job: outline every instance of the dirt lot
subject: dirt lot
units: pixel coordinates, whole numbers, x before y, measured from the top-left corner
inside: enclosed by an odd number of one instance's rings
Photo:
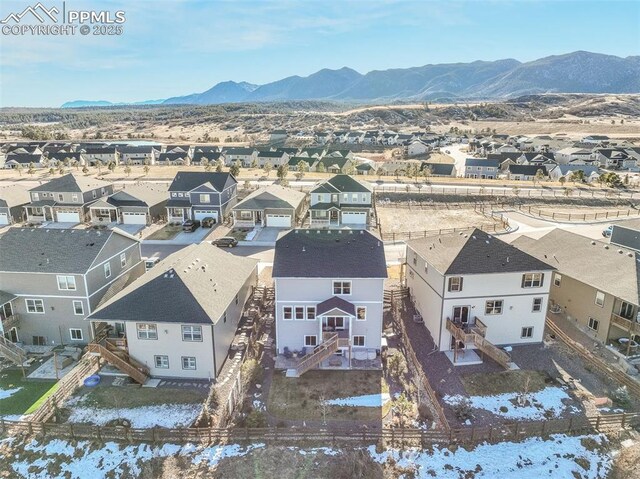
[[[395,232],[411,232],[430,231],[448,228],[460,228],[493,224],[492,220],[479,214],[474,212],[473,209],[416,209],[383,207],[377,206],[377,213],[380,220],[382,230],[385,234]]]

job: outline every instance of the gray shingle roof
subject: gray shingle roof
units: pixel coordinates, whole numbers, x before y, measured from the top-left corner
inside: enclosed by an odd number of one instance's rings
[[[386,263],[383,242],[366,230],[314,230],[306,229],[291,231],[276,242],[273,272],[273,277],[294,278],[298,277],[319,278],[387,278]]]
[[[302,192],[290,188],[286,188],[279,185],[270,185],[270,186],[256,190],[234,206],[232,210],[261,210],[266,208],[279,209],[289,209],[287,208],[297,209],[305,198],[306,194]]]
[[[347,175],[338,174],[314,188],[311,192],[322,193],[328,192],[331,193],[339,193],[346,192],[350,193],[357,192],[371,192],[372,190],[370,187],[366,186],[364,182],[358,181]],[[327,162],[331,164],[331,161]]]
[[[237,183],[235,179],[230,173],[214,172],[188,172],[182,171],[177,173],[169,188],[169,191],[190,191],[204,184],[210,184],[217,191],[221,192],[231,183]]]
[[[538,271],[552,270],[553,267],[533,256],[524,252],[501,240],[478,229],[474,229],[470,234],[461,234],[455,233],[430,237],[407,241],[408,246],[415,251],[439,272],[446,275],[481,274]]]
[[[355,316],[355,306],[351,303],[341,298],[335,296],[318,304],[316,308],[316,315],[322,315],[326,313],[335,309],[338,309],[350,315]]]
[[[257,260],[233,255],[207,243],[203,243],[196,245],[191,245],[171,255],[108,300],[87,319],[106,320],[209,324],[214,323],[222,316],[243,286],[256,269]]]
[[[167,201],[168,195],[167,196],[168,188],[165,184],[157,183],[139,183],[141,184],[124,185],[124,189],[117,192],[110,196],[107,201],[112,204],[118,206],[152,206]]]
[[[66,229],[26,228],[10,228],[0,239],[0,272],[30,272],[70,274],[83,274],[90,268],[104,246],[113,235],[120,235],[130,239],[135,244],[137,240],[122,232],[111,230],[105,231]]]

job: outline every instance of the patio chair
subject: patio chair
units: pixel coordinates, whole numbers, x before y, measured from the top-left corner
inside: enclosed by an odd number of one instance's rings
[[[299,358],[302,358],[306,356],[307,354],[307,349],[306,347],[302,347],[299,352]]]
[[[291,351],[290,351],[288,347],[284,347],[283,354],[286,359],[291,359],[293,355]]]

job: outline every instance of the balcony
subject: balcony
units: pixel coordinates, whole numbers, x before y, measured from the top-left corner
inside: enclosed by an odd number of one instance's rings
[[[632,334],[640,334],[640,323],[624,317],[617,314],[613,313],[611,317],[611,324],[616,326]]]
[[[19,313],[14,313],[9,316],[5,316],[4,314],[0,314],[0,319],[4,331],[7,331],[19,325],[20,317]]]

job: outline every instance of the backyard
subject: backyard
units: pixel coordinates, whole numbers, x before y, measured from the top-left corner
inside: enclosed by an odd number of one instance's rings
[[[322,420],[325,413],[327,421],[345,420],[380,421],[389,412],[391,405],[388,386],[381,371],[332,371],[312,370],[297,378],[286,378],[284,374],[276,373],[272,378],[267,407],[268,412],[279,419],[300,420]]]
[[[410,209],[406,207],[399,208],[391,206],[378,205],[376,209],[382,232],[386,234],[397,232],[410,232],[433,231],[437,234],[438,229],[463,228],[493,224],[492,220],[476,212],[471,208],[454,209],[438,208]]]
[[[28,380],[24,378],[21,370],[6,369],[0,372],[0,417],[13,416],[18,416],[35,410],[34,404],[46,395],[56,384],[56,380]]]

